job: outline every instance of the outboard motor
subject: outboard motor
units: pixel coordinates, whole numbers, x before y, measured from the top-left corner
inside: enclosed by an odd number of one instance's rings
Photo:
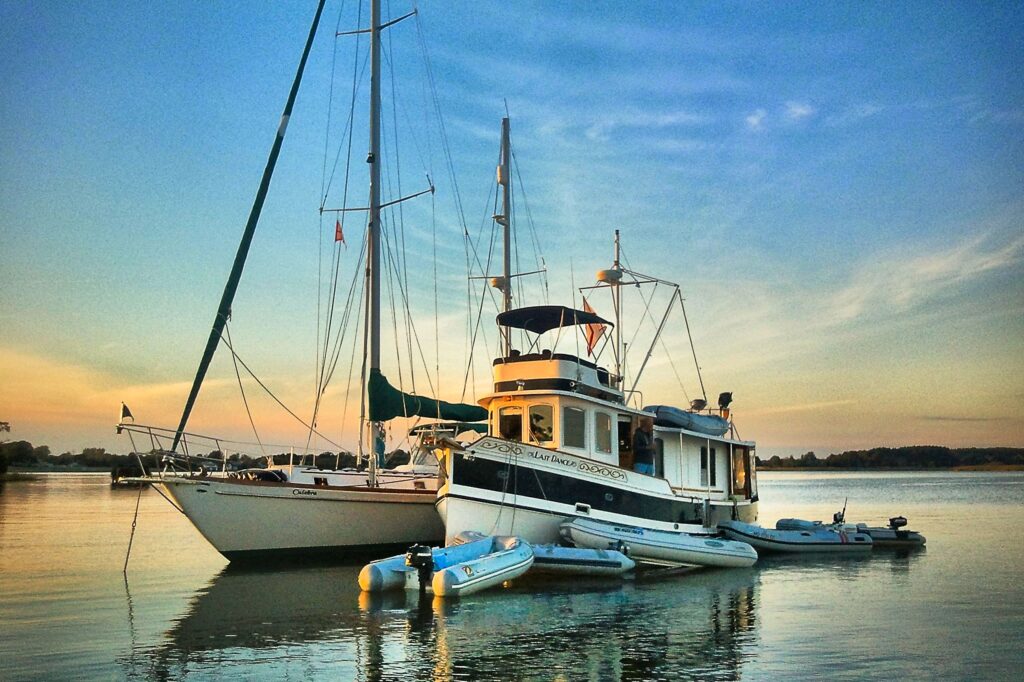
[[[889,519],[889,526],[893,531],[897,530],[906,526],[908,522],[906,518],[902,516],[897,516]]]
[[[405,560],[406,565],[417,569],[417,575],[419,583],[419,592],[421,596],[425,596],[427,584],[430,582],[434,566],[431,548],[425,545],[416,544],[412,546],[407,550]]]

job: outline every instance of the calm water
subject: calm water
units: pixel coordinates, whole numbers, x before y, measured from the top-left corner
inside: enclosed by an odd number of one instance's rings
[[[849,497],[848,519],[876,522],[901,512],[928,538],[927,550],[910,553],[877,551],[866,557],[769,559],[752,569],[717,570],[623,581],[526,582],[450,604],[397,595],[369,600],[355,584],[359,567],[312,567],[258,571],[230,569],[184,518],[152,491],[143,492],[127,583],[121,573],[138,492],[109,489],[105,475],[50,475],[34,481],[0,484],[0,679],[243,678],[398,680],[443,679],[611,680],[616,679],[1020,679],[1024,668],[1024,546],[1024,473],[762,473],[762,523],[786,516],[827,519]]]

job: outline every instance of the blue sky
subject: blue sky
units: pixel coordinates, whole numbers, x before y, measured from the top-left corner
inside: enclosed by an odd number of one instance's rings
[[[1024,53],[1024,11],[1018,3],[424,3],[419,7],[468,225],[474,232],[488,212],[500,120],[507,100],[519,168],[550,272],[552,300],[563,300],[609,258],[611,230],[620,228],[633,266],[682,284],[708,391],[734,390],[741,433],[758,440],[763,454],[920,443],[1024,445]],[[0,254],[0,411],[17,437],[67,450],[94,443],[122,450],[110,429],[120,399],[143,421],[172,425],[182,404],[255,191],[315,3],[59,4],[10,2],[0,5],[0,114]],[[245,356],[296,406],[309,403],[315,330],[316,254],[320,231],[334,229],[318,218],[334,28],[355,26],[357,2],[329,3],[235,308],[232,330]],[[403,137],[403,191],[420,189],[425,171],[435,179],[442,319],[440,363],[455,399],[464,366],[465,256],[443,159],[424,141]],[[247,428],[229,361],[221,353],[193,425],[244,436]],[[402,117],[424,108],[415,23],[391,28]],[[411,263],[433,248],[428,202],[408,208]],[[657,358],[644,389],[654,402],[683,402]],[[413,302],[424,342],[434,337],[430,270]],[[351,39],[342,39],[336,88],[350,88]],[[267,407],[261,408],[281,441],[302,441]],[[685,360],[685,332],[670,335],[675,360]],[[394,2],[384,15],[401,15],[410,5]],[[486,387],[486,361],[478,369],[478,389]],[[360,230],[354,221],[345,227],[351,243]],[[350,439],[350,426],[339,422],[334,432]],[[343,268],[352,265],[356,247],[343,254]]]

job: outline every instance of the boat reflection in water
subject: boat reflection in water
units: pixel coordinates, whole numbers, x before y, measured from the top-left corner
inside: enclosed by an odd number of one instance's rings
[[[168,679],[251,670],[253,665],[279,676],[297,674],[359,680],[404,679],[636,679],[677,675],[739,678],[742,663],[756,653],[759,576],[757,569],[705,572],[626,581],[532,580],[460,600],[422,599],[412,591],[371,595],[357,591],[357,566],[263,570],[226,569],[195,597],[155,651],[136,650],[124,664],[129,677]]]

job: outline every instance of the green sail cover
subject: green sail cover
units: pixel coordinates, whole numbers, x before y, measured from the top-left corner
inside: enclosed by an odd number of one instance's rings
[[[469,422],[485,420],[488,414],[486,409],[475,405],[439,401],[413,394],[405,393],[393,387],[379,369],[371,369],[368,383],[369,417],[370,421],[387,421],[397,417],[410,417],[417,416],[447,420]]]

